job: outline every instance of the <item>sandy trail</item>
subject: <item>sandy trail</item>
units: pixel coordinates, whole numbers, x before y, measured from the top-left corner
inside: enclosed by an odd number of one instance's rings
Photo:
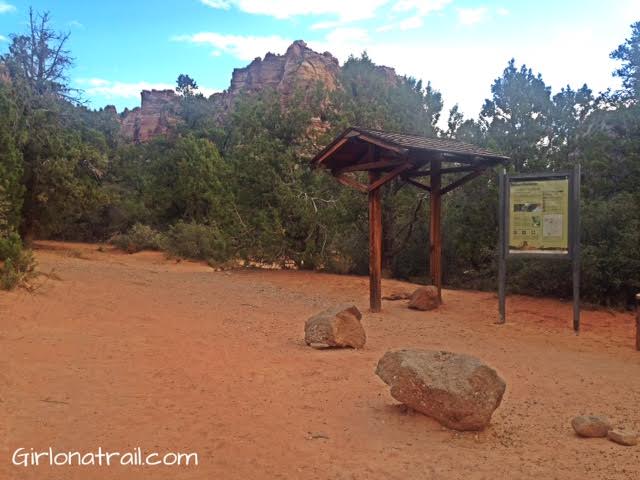
[[[128,255],[92,245],[41,242],[37,255],[41,271],[54,271],[60,278],[46,280],[36,292],[0,292],[0,478],[15,479],[456,479],[549,478],[568,479],[640,479],[640,446],[625,448],[603,439],[579,439],[573,434],[569,422],[576,413],[604,413],[615,422],[640,428],[640,353],[633,350],[633,315],[598,311],[583,312],[583,332],[576,337],[570,328],[571,304],[517,296],[508,298],[508,325],[498,326],[495,294],[445,290],[443,307],[436,312],[408,311],[405,302],[383,302],[383,314],[367,314],[367,278],[305,272],[241,270],[219,273],[202,264],[165,260],[159,252]],[[479,434],[451,432],[423,415],[403,413],[374,372],[376,362],[386,350],[401,347],[444,349],[477,355],[498,370],[507,383],[507,391],[489,429]],[[100,448],[123,452],[139,446],[146,451],[199,452],[199,467],[12,467],[11,454],[17,448],[49,449],[91,451]],[[369,339],[364,350],[315,351],[302,342],[304,319],[327,306],[348,301],[360,306]],[[385,280],[383,290],[412,289],[412,284]]]

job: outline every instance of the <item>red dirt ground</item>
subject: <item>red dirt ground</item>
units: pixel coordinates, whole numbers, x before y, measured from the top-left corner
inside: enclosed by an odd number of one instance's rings
[[[509,297],[507,325],[495,325],[497,301],[492,293],[445,290],[443,307],[435,312],[410,311],[404,302],[383,302],[383,314],[367,313],[367,278],[294,271],[237,270],[219,273],[202,264],[166,260],[160,253],[125,254],[92,245],[40,242],[37,254],[41,272],[56,272],[33,293],[20,290],[0,295],[0,478],[15,479],[499,479],[640,479],[640,447],[623,447],[604,439],[580,439],[574,435],[569,420],[581,412],[606,414],[616,423],[640,429],[640,353],[633,349],[634,328],[632,314],[584,310],[581,335],[575,336],[570,327],[571,305],[553,300]],[[386,350],[404,347],[443,349],[476,355],[497,369],[507,383],[507,392],[488,429],[478,434],[448,431],[430,418],[400,409],[374,371],[377,361]],[[11,452],[20,447],[44,450],[51,446],[60,451],[128,450],[138,446],[147,451],[199,452],[199,467],[48,467],[12,467]],[[364,350],[312,350],[303,344],[303,324],[307,317],[337,302],[353,302],[361,308],[369,340]],[[410,284],[385,280],[384,291],[414,288]]]

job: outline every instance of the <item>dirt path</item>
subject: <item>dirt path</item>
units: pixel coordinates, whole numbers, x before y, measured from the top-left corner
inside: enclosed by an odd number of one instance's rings
[[[156,252],[128,255],[87,245],[44,242],[36,254],[42,271],[54,270],[60,280],[49,279],[33,294],[22,291],[0,294],[0,478],[17,479],[439,479],[585,479],[640,479],[640,446],[625,448],[603,439],[578,439],[568,423],[574,414],[595,412],[609,415],[616,422],[640,428],[640,353],[633,350],[633,315],[590,310],[583,313],[583,331],[577,338],[570,329],[570,304],[523,297],[508,298],[508,325],[495,325],[497,303],[492,293],[444,291],[445,305],[436,312],[409,311],[404,302],[383,302],[383,314],[367,314],[367,278],[301,272],[243,270],[219,273],[202,264],[169,262]],[[423,415],[403,413],[373,371],[384,351],[401,347],[444,349],[476,355],[495,367],[507,382],[507,391],[489,429],[479,434],[452,432]],[[43,451],[51,446],[60,451],[128,450],[139,446],[146,451],[199,452],[199,467],[13,467],[10,455],[18,447]],[[315,351],[302,342],[304,319],[327,306],[344,301],[354,302],[363,310],[368,342],[364,350]],[[412,289],[411,285],[388,280],[383,289]]]

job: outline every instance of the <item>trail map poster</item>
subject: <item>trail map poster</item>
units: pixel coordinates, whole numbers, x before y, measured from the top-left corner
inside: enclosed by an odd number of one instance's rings
[[[509,253],[554,253],[567,254],[569,243],[568,239],[569,223],[569,178],[560,179],[535,179],[509,182]]]

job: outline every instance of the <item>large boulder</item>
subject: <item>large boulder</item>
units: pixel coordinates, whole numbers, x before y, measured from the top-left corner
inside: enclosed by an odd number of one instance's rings
[[[412,408],[437,420],[446,427],[463,431],[484,429],[489,423],[494,410],[499,406],[506,388],[506,384],[493,369],[473,356],[442,351],[413,350],[388,351],[378,362],[376,374],[391,387],[391,394],[395,399]]]
[[[366,339],[366,335],[363,327],[360,321],[362,316],[359,310],[354,305],[343,305],[330,308],[308,319],[305,324],[305,341],[307,344],[317,348],[330,347],[344,347],[361,348],[365,345]]]
[[[430,285],[429,286],[421,287],[414,291],[410,298],[409,304],[409,308],[423,311],[436,309],[441,303],[438,293],[437,287]]]

